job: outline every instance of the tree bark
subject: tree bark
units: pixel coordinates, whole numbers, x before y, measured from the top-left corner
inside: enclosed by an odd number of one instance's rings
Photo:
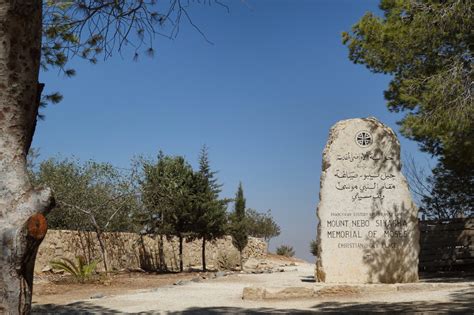
[[[203,237],[202,250],[202,262],[203,272],[205,272],[207,271],[206,266],[206,239],[207,238]]]
[[[159,270],[162,271],[167,271],[167,267],[165,258],[164,247],[164,235],[162,234],[160,234],[159,239],[160,239],[159,244]]]
[[[103,235],[101,230],[96,228],[96,234],[99,244],[103,261],[105,273],[107,277],[108,275],[108,258],[106,246],[103,239]]]
[[[181,236],[179,236],[179,268],[180,272],[182,272],[184,271],[183,262],[183,237]]]
[[[55,204],[50,189],[33,187],[29,180],[26,168],[26,157],[34,134],[42,86],[38,81],[41,48],[42,8],[42,0],[0,0],[0,244],[1,248],[0,259],[0,313],[15,314],[26,314],[30,312],[32,291],[34,262],[38,248],[47,231],[47,225],[44,216]]]

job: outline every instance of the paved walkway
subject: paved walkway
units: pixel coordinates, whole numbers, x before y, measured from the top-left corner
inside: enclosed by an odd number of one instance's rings
[[[200,282],[187,282],[182,285],[172,285],[126,295],[108,296],[98,299],[79,301],[63,306],[47,305],[38,305],[34,307],[34,314],[51,313],[67,314],[128,313],[161,314],[182,314],[261,313],[293,313],[324,312],[347,313],[396,312],[453,312],[474,314],[474,282],[462,281],[458,282],[454,285],[445,285],[441,284],[430,286],[424,285],[422,290],[407,290],[392,292],[371,292],[360,294],[337,294],[315,298],[284,300],[263,300],[251,301],[242,299],[242,294],[244,287],[261,287],[273,289],[287,287],[298,287],[315,288],[315,283],[310,281],[314,270],[314,264],[300,264],[293,267],[285,267],[283,272],[267,274],[238,274]]]

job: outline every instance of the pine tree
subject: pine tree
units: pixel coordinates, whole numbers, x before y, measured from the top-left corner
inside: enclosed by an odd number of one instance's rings
[[[248,236],[246,214],[245,207],[246,209],[246,201],[244,197],[244,191],[243,193],[242,183],[240,183],[236,195],[235,200],[234,211],[231,216],[231,234],[233,239],[233,243],[235,247],[239,250],[240,256],[240,261],[241,271],[243,268],[243,258],[242,253],[248,242]]]
[[[202,239],[202,263],[203,271],[206,271],[206,241],[210,241],[223,236],[225,234],[226,216],[226,200],[219,200],[219,194],[221,185],[217,183],[217,178],[214,177],[216,172],[211,171],[208,155],[208,150],[206,146],[203,146],[199,158],[199,171],[194,174],[194,195],[195,205],[192,211],[194,219],[192,229],[194,233],[194,237]]]
[[[205,145],[203,145],[200,152],[199,159],[199,172],[206,178],[208,182],[212,192],[216,195],[216,199],[221,191],[222,185],[218,183],[218,179],[214,176],[217,174],[217,171],[211,171],[209,157],[209,148]]]
[[[183,242],[185,237],[189,236],[192,230],[193,212],[193,207],[195,203],[194,188],[194,175],[191,167],[182,156],[175,157],[165,156],[161,153],[156,163],[146,161],[143,166],[145,175],[145,179],[142,183],[143,199],[148,212],[147,220],[145,222],[145,232],[169,236],[176,236],[179,240],[179,267],[180,271],[184,271],[183,260]]]

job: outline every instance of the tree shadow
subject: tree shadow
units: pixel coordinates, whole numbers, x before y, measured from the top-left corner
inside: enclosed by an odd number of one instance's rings
[[[472,314],[474,307],[474,289],[471,288],[454,291],[449,297],[451,301],[447,302],[417,301],[405,302],[377,302],[359,303],[327,302],[322,303],[316,306],[318,310],[320,310],[325,313],[343,313],[358,314],[381,313],[434,313],[438,314],[442,313],[455,314]]]
[[[161,310],[142,312],[138,314],[161,314],[163,313],[176,315],[181,314],[307,314],[311,313],[316,314],[324,313],[343,314],[364,314],[387,313],[428,313],[471,314],[474,307],[474,287],[457,290],[448,295],[449,301],[445,302],[440,302],[427,300],[423,301],[391,302],[380,302],[376,301],[363,303],[351,302],[323,301],[314,305],[309,309],[283,309],[267,307],[241,308],[243,307],[191,307],[181,311],[175,311],[173,312]],[[32,314],[129,314],[116,310],[94,305],[88,302],[78,302],[66,305],[56,305],[52,304],[40,305],[33,305]]]
[[[397,313],[434,313],[463,314],[467,313],[471,314],[474,307],[474,289],[464,289],[453,292],[449,297],[451,301],[447,302],[417,301],[405,302],[375,302],[359,303],[327,301],[315,305],[309,309],[281,309],[264,307],[256,308],[224,307],[194,307],[181,311],[167,313],[176,315],[183,314],[321,314],[325,313],[342,314],[364,314]]]
[[[384,236],[374,239],[365,238],[370,245],[363,250],[363,261],[369,268],[368,274],[369,282],[392,283],[398,283],[415,282],[419,280],[418,275],[418,270],[419,234],[417,228],[417,218],[413,216],[413,211],[405,207],[404,202],[400,206],[394,205],[391,211],[384,209],[383,223],[389,222],[387,228],[384,232]],[[372,219],[381,218],[377,211],[372,212]]]
[[[76,302],[71,304],[63,305],[50,304],[38,305],[32,305],[32,314],[69,314],[73,315],[84,314],[124,314],[122,312],[112,309],[99,306],[86,302]]]
[[[398,283],[415,282],[419,280],[418,276],[419,246],[418,212],[412,200],[406,204],[405,200],[398,201],[390,198],[384,202],[384,198],[372,199],[370,210],[370,219],[379,221],[384,234],[373,238],[364,237],[368,245],[363,251],[363,261],[369,268],[368,272],[369,282],[392,283]],[[378,173],[401,177],[397,182],[400,198],[407,196],[411,197],[406,180],[401,171],[400,144],[394,132],[389,128],[375,120],[367,119],[376,144],[374,151],[375,156],[385,157],[377,160],[372,159],[372,168],[376,169]],[[387,192],[385,183],[376,190],[378,196],[384,196]],[[394,193],[389,190],[390,195]]]

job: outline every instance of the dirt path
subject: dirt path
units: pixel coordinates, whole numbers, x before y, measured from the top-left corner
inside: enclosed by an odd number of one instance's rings
[[[316,298],[284,300],[269,300],[251,301],[242,299],[242,294],[244,287],[264,287],[268,288],[299,287],[313,288],[315,284],[309,281],[314,269],[314,265],[305,263],[298,263],[298,265],[283,267],[284,272],[279,272],[267,274],[237,274],[210,279],[200,280],[194,276],[193,281],[181,279],[180,285],[162,282],[160,286],[138,290],[127,290],[126,294],[118,292],[109,292],[103,297],[96,299],[89,299],[70,300],[68,305],[49,305],[45,303],[53,303],[54,299],[50,297],[46,300],[42,300],[40,296],[36,297],[34,313],[39,314],[48,312],[69,314],[78,313],[138,313],[157,314],[164,313],[169,314],[198,313],[203,314],[276,312],[280,313],[327,312],[359,312],[363,313],[387,311],[398,312],[459,312],[473,314],[474,306],[474,282],[460,282],[450,285],[433,285],[431,289],[359,294],[336,293],[331,295]]]

